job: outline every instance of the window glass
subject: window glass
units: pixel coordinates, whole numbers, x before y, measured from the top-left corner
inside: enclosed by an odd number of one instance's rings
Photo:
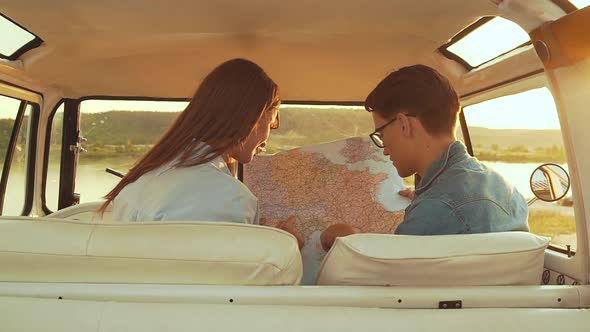
[[[16,145],[12,157],[11,165],[5,195],[5,201],[2,215],[21,215],[24,207],[26,195],[26,186],[27,168],[29,160],[29,142],[31,135],[30,131],[33,112],[33,105],[27,105],[19,132],[17,136]]]
[[[345,106],[329,105],[323,106],[284,104],[280,108],[280,127],[272,132],[268,141],[266,154],[272,154],[300,147],[340,140],[352,137],[367,136],[375,130],[371,114],[366,111],[363,106]],[[413,177],[404,178],[404,183],[408,186],[414,186]]]
[[[46,189],[46,206],[53,211],[57,211],[58,207],[59,187],[62,143],[64,112],[63,102],[56,111],[53,117],[49,144],[49,150],[47,170]]]
[[[4,202],[2,210],[0,214],[5,215],[21,215],[24,208],[26,189],[26,181],[29,144],[33,107],[28,105],[25,111],[20,127],[17,133],[15,145],[10,166],[7,168],[8,174],[4,196]],[[4,168],[8,159],[9,144],[14,131],[18,126],[16,121],[22,100],[0,95],[0,176],[5,177]]]
[[[576,6],[579,9],[583,8],[589,5],[590,5],[590,0],[570,0],[570,2]]]
[[[513,183],[522,195],[529,201],[535,197],[531,189],[530,180],[534,170],[543,163],[554,163],[568,169],[560,125],[553,97],[547,88],[540,88],[487,101],[464,108],[465,115],[475,156],[489,166],[497,170]],[[529,208],[529,224],[533,233],[553,238],[551,244],[562,247],[569,245],[575,250],[576,245],[575,220],[572,193],[570,189],[564,198],[556,202],[535,201]]]
[[[16,24],[12,22],[5,17],[0,14],[0,34],[2,37],[0,40],[0,54],[5,57],[9,57],[13,55],[17,51],[28,43],[37,37]]]
[[[151,148],[179,114],[188,104],[187,102],[108,100],[88,100],[81,103],[80,127],[82,136],[88,140],[82,144],[87,151],[80,154],[76,177],[76,192],[80,194],[80,203],[101,200],[121,179],[104,171],[107,167],[126,173],[132,165]],[[303,146],[318,144],[358,136],[366,136],[375,129],[370,114],[365,111],[363,107],[333,106],[281,105],[280,128],[273,131],[268,142],[266,154],[270,154]],[[57,189],[59,170],[56,163],[54,181]],[[413,178],[405,179],[407,186],[413,185]],[[52,128],[52,142],[57,139]],[[54,159],[59,161],[56,153]],[[57,197],[52,199],[57,202]]]
[[[349,106],[327,106],[293,105],[286,104],[280,106],[280,126],[277,130],[273,130],[267,145],[267,153],[270,154],[303,146],[313,145],[358,136],[366,136],[375,130],[371,115],[363,107]]]
[[[82,144],[87,151],[80,154],[77,168],[75,192],[80,194],[80,203],[101,200],[121,179],[104,171],[107,167],[126,173],[137,160],[151,148],[179,114],[188,104],[187,102],[165,101],[104,100],[86,100],[80,104],[80,135],[88,140]]]
[[[476,67],[501,55],[525,43],[530,40],[529,35],[520,26],[513,22],[500,17],[495,17],[466,35],[454,43],[447,47],[447,50],[458,56],[467,62],[471,67]]]
[[[8,147],[15,123],[21,101],[16,99],[0,95],[0,160],[2,168],[0,168],[0,176],[2,173]]]

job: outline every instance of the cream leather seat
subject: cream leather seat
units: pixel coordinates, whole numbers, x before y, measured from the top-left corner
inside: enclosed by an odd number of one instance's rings
[[[317,280],[318,285],[425,286],[485,286],[508,285],[539,285],[544,265],[544,255],[550,239],[525,232],[503,232],[497,233],[431,236],[416,236],[373,234],[358,234],[338,238],[322,263]]]
[[[217,222],[117,223],[82,223],[46,218],[0,218],[0,281],[33,282],[130,283],[165,284],[244,285],[295,285],[300,282],[302,274],[302,263],[296,239],[291,235],[278,229],[260,226]]]

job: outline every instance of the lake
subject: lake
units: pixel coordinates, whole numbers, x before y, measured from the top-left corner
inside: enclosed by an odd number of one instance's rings
[[[81,203],[99,200],[118,183],[119,178],[115,176],[105,172],[105,168],[110,167],[124,172],[129,168],[134,160],[122,158],[115,158],[99,161],[87,161],[81,160],[77,170],[76,187],[76,192],[81,193]],[[496,162],[483,162],[487,165],[497,170],[512,182],[527,200],[533,197],[529,182],[530,177],[534,169],[540,164],[534,163],[527,163],[519,164]],[[23,204],[24,190],[24,171],[21,169],[12,169],[4,206],[4,215],[18,215]],[[47,191],[47,204],[50,209],[55,210],[57,206],[57,197],[59,182],[59,166],[51,166],[48,170]]]

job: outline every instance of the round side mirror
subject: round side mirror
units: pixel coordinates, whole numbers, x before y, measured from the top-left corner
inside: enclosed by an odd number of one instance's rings
[[[570,187],[570,179],[568,173],[560,165],[549,163],[548,164],[544,164],[536,168],[532,174],[530,180],[530,186],[532,191],[537,198],[544,201],[551,202],[558,201],[566,195]]]

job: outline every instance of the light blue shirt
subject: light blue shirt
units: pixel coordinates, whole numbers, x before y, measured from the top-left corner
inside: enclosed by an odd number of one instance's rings
[[[113,201],[113,216],[115,220],[122,221],[221,221],[251,224],[258,224],[258,200],[242,182],[232,176],[223,158],[220,156],[210,162],[195,166],[179,168],[171,166],[173,162],[145,174],[134,182],[126,186]]]
[[[303,285],[315,285],[316,283],[317,275],[322,262],[327,253],[322,247],[321,242],[321,231],[314,231],[305,242],[304,246],[301,250],[301,252],[303,263],[303,275],[301,283]]]
[[[486,166],[473,157],[469,156],[464,145],[457,141],[449,145],[444,153],[428,167],[415,193],[415,198],[406,209],[404,220],[396,230],[395,234],[414,235],[437,235],[478,233],[512,231],[529,231],[528,222],[528,205],[523,197],[512,184],[496,171]]]

